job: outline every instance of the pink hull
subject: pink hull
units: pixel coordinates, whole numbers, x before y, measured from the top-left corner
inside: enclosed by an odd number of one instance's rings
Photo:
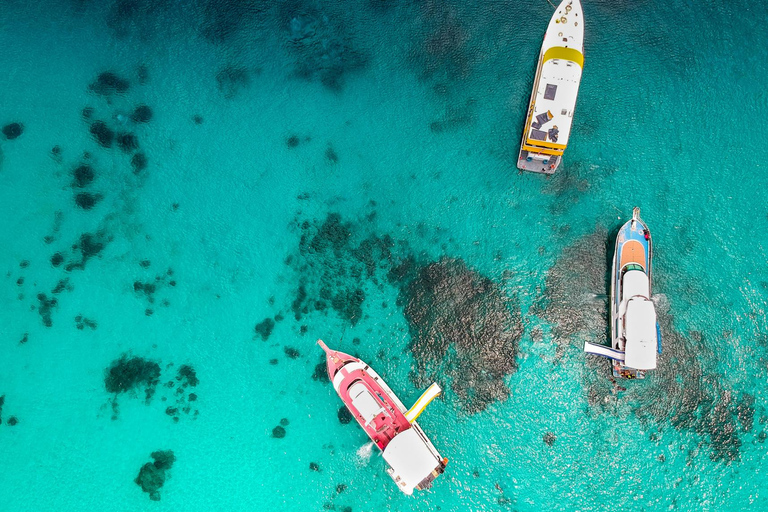
[[[321,345],[326,352],[329,376],[342,400],[350,412],[374,443],[383,450],[396,435],[411,428],[411,424],[406,418],[398,402],[383,385],[382,381],[375,372],[369,368],[367,364],[356,358],[344,353],[330,350],[321,341]],[[366,391],[370,394],[370,398],[366,396],[365,401],[355,400],[351,393],[358,397]],[[365,403],[366,410],[358,410],[356,404]],[[376,414],[371,414],[372,409]]]

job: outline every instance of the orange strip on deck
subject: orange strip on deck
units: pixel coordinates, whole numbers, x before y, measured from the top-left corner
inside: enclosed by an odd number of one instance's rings
[[[628,264],[633,263],[641,265],[644,269],[646,268],[645,257],[645,250],[643,245],[638,240],[630,240],[623,245],[621,255],[620,268],[622,268]]]

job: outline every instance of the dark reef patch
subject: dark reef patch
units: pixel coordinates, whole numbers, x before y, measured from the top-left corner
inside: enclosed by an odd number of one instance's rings
[[[277,426],[273,428],[272,433],[272,437],[275,438],[280,439],[285,437],[286,435],[286,429],[281,426]]]
[[[438,375],[448,377],[463,409],[470,413],[481,412],[492,402],[505,399],[510,395],[503,378],[515,371],[518,343],[523,331],[522,320],[514,300],[507,296],[498,284],[467,266],[463,260],[444,258],[436,262],[414,266],[412,262],[406,261],[391,273],[392,278],[400,287],[399,302],[404,305],[404,311],[412,338],[411,349],[418,367],[411,377],[417,386],[429,385]]]
[[[96,330],[98,326],[96,322],[85,317],[81,315],[77,315],[75,318],[76,328],[79,330],[83,330],[87,327],[92,330]]]
[[[129,81],[112,72],[104,72],[99,74],[96,80],[89,85],[89,89],[98,95],[109,96],[116,94],[123,94],[127,92],[130,85]]]
[[[136,135],[131,133],[119,133],[116,137],[116,141],[119,148],[124,152],[129,153],[135,151],[139,148],[139,143],[138,139]]]
[[[352,416],[350,412],[345,405],[339,408],[337,413],[337,417],[341,424],[348,424],[352,421]]]
[[[101,121],[96,121],[91,124],[89,131],[96,142],[103,147],[108,148],[112,146],[116,134],[109,128],[105,122]]]
[[[267,340],[271,334],[275,326],[275,321],[271,318],[267,318],[255,325],[255,332],[260,336],[263,341]]]
[[[176,380],[181,381],[182,387],[190,386],[194,387],[199,384],[199,380],[196,373],[195,369],[190,365],[184,364],[179,367],[177,374]]]
[[[326,359],[325,355],[320,355],[320,362],[315,366],[313,376],[312,374],[312,379],[320,382],[325,384],[330,383],[330,379],[328,374],[327,367]]]
[[[229,42],[238,32],[242,27],[249,27],[261,22],[260,17],[273,3],[262,0],[244,2],[240,0],[203,0],[204,10],[204,18],[201,28],[202,36],[212,43],[219,44]]]
[[[338,163],[339,158],[336,152],[332,147],[328,147],[325,152],[325,157],[328,162],[332,164],[334,164]]]
[[[299,137],[295,135],[290,135],[286,140],[286,145],[290,148],[294,148],[298,147],[300,143],[300,139]]]
[[[530,311],[552,325],[552,335],[556,345],[556,358],[560,358],[568,347],[572,345],[581,348],[585,340],[594,341],[596,333],[602,340],[607,331],[607,301],[598,297],[607,292],[609,271],[607,255],[609,234],[606,229],[599,227],[591,234],[582,238],[567,248],[564,252],[568,257],[559,259],[549,271],[546,278],[544,293]]]
[[[284,346],[284,351],[285,355],[291,359],[296,359],[300,357],[300,353],[298,349],[291,347],[286,346],[285,348]]]
[[[100,194],[95,194],[85,192],[76,194],[74,199],[76,206],[84,210],[89,210],[93,208],[102,200],[103,196]]]
[[[194,115],[192,119],[193,119],[193,122],[197,125],[201,125],[204,121],[203,117],[200,115]]]
[[[104,231],[100,231],[96,233],[83,233],[77,243],[73,245],[73,250],[80,253],[80,261],[75,261],[67,264],[65,268],[67,272],[77,269],[83,270],[90,259],[100,254],[112,239],[106,235]]]
[[[151,456],[155,462],[149,462],[143,465],[135,481],[135,483],[141,487],[144,492],[148,493],[151,500],[156,501],[160,501],[160,496],[159,491],[163,486],[166,480],[169,476],[167,473],[172,467],[176,460],[176,458],[172,450],[152,452]]]
[[[78,188],[83,188],[89,185],[94,181],[95,177],[95,173],[93,169],[90,165],[86,164],[82,164],[75,168],[72,173],[73,177],[72,186]]]
[[[136,152],[131,159],[131,165],[133,169],[133,174],[138,174],[145,169],[146,169],[148,162],[147,158],[145,154],[141,152]]]
[[[299,276],[295,297],[290,307],[297,321],[311,312],[327,313],[332,310],[352,325],[356,325],[363,317],[363,310],[366,294],[362,287],[361,278],[368,277],[374,285],[381,285],[377,275],[377,268],[384,275],[391,265],[394,242],[388,235],[381,237],[371,234],[359,241],[353,235],[353,224],[342,220],[338,213],[330,213],[322,223],[305,221],[300,224],[301,234],[298,257],[286,259],[286,263],[295,268]]]
[[[123,355],[117,360],[113,361],[105,371],[104,385],[107,392],[116,394],[132,392],[139,390],[144,391],[145,400],[148,404],[155,392],[160,376],[160,367],[157,362],[138,357],[130,357]]]
[[[59,294],[66,290],[67,291],[71,291],[75,288],[70,284],[69,278],[65,278],[60,280],[57,284],[51,291],[52,294]]]
[[[319,464],[315,462],[310,462],[309,466],[309,470],[318,472],[321,471],[320,468]]]
[[[2,129],[3,134],[7,140],[12,140],[18,138],[23,132],[24,128],[23,124],[16,122],[4,126]]]
[[[548,432],[544,434],[543,439],[544,443],[548,446],[553,446],[556,440],[556,436],[552,432]]]
[[[51,317],[53,309],[58,306],[58,301],[55,297],[49,298],[43,293],[38,293],[37,298],[39,303],[37,308],[42,320],[43,324],[47,327],[52,327],[52,317]]]
[[[294,58],[294,70],[297,77],[310,81],[318,80],[327,88],[334,91],[341,91],[347,74],[364,69],[368,63],[367,55],[358,48],[355,39],[349,30],[350,25],[315,6],[301,1],[289,1],[281,3],[278,11],[279,21],[285,32],[289,50]]]
[[[50,260],[53,267],[59,267],[64,260],[64,259],[63,255],[59,252],[53,254]]]
[[[5,399],[5,395],[0,395],[0,424],[2,424],[2,412],[4,404]]]
[[[152,119],[153,115],[152,109],[146,105],[138,105],[134,110],[130,117],[133,122],[138,123],[147,123]]]
[[[7,425],[10,426],[14,426],[18,424],[18,419],[14,416],[10,416],[7,421]]]
[[[250,72],[245,68],[234,66],[228,66],[217,73],[216,80],[218,88],[225,98],[232,99],[239,95],[242,90],[247,88],[251,82]]]

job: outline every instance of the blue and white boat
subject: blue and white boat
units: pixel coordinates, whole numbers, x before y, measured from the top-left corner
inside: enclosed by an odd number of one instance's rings
[[[612,268],[611,301],[611,347],[585,342],[585,352],[609,358],[613,363],[613,376],[625,378],[644,378],[647,370],[654,370],[657,365],[657,354],[661,354],[661,336],[657,320],[654,304],[651,299],[653,246],[650,232],[647,226],[640,218],[640,210],[636,206],[633,210],[633,218],[623,225],[617,236]]]

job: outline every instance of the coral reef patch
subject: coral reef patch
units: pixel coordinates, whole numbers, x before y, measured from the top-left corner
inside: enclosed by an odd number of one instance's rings
[[[134,482],[141,487],[143,492],[148,493],[151,500],[156,501],[160,501],[160,490],[164,485],[169,476],[168,472],[172,467],[176,460],[176,458],[172,450],[167,450],[163,451],[155,451],[150,455],[154,462],[148,462],[142,466]]]
[[[23,124],[16,122],[4,126],[2,129],[2,133],[7,140],[12,140],[17,138],[23,133],[24,129]]]
[[[403,305],[411,336],[411,350],[418,366],[411,376],[417,386],[425,386],[439,376],[448,377],[463,409],[470,414],[482,411],[492,402],[505,400],[510,393],[503,379],[516,370],[518,343],[523,331],[522,319],[515,301],[506,295],[499,284],[468,267],[462,259],[443,258],[438,261],[422,265],[414,265],[412,260],[406,260],[390,274],[400,288],[399,302]]]

